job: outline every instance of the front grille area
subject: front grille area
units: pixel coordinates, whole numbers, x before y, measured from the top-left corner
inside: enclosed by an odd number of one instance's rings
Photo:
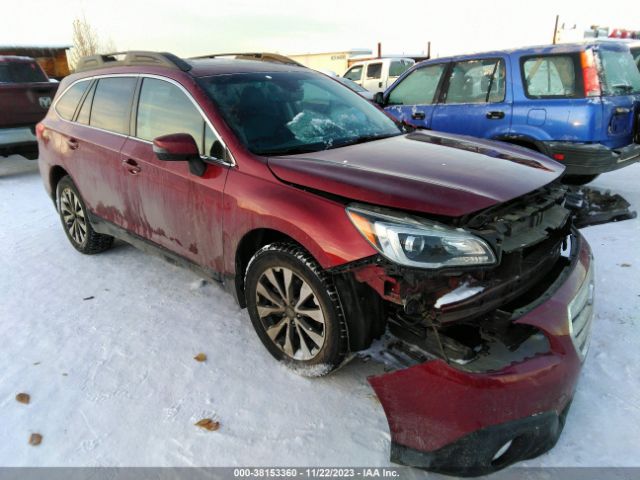
[[[594,285],[594,269],[592,264],[583,283],[576,295],[568,307],[568,313],[570,324],[570,330],[574,345],[581,360],[585,358],[589,345],[591,326],[593,315]]]

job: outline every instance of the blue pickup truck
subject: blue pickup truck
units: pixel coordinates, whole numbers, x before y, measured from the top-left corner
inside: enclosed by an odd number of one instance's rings
[[[389,113],[400,121],[417,127],[508,142],[539,151],[566,165],[566,183],[585,184],[599,174],[624,167],[640,160],[640,73],[628,46],[622,43],[593,41],[588,43],[553,45],[435,59],[419,63],[406,72],[376,100]]]

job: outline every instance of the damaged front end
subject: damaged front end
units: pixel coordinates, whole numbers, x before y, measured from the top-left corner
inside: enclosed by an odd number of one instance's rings
[[[449,228],[468,233],[489,245],[495,258],[478,260],[471,255],[482,255],[482,245],[465,245],[455,238],[431,249],[433,255],[452,246],[463,251],[470,265],[453,265],[447,261],[437,268],[417,268],[390,261],[384,246],[380,247],[381,255],[334,272],[342,291],[352,292],[344,299],[346,314],[357,313],[373,320],[363,336],[385,336],[365,353],[385,365],[387,373],[369,379],[388,417],[392,440],[391,458],[394,462],[457,475],[478,475],[492,472],[520,460],[536,456],[550,449],[559,437],[588,344],[592,311],[593,279],[590,248],[572,224],[573,215],[566,202],[566,186],[552,184],[514,201],[459,219]],[[418,241],[400,233],[397,244]],[[366,338],[355,338],[351,345],[366,345]],[[377,225],[373,234],[385,235]]]

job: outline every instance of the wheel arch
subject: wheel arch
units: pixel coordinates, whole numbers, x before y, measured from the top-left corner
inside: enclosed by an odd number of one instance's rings
[[[69,175],[67,171],[62,167],[58,165],[54,165],[51,169],[49,173],[49,184],[51,191],[51,197],[54,202],[56,201],[56,189],[59,182],[64,177]]]
[[[235,272],[233,280],[234,295],[241,308],[245,308],[246,304],[244,292],[244,274],[251,259],[254,254],[263,247],[271,243],[280,242],[294,243],[309,251],[302,243],[288,235],[278,230],[270,228],[256,228],[244,234],[238,243],[235,252],[235,261],[234,259]]]

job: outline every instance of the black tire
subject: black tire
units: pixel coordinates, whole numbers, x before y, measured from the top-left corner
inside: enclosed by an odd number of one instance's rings
[[[73,247],[81,253],[90,255],[100,253],[108,249],[112,246],[114,239],[112,236],[102,234],[95,232],[89,220],[86,205],[70,176],[64,176],[58,183],[56,189],[56,204],[64,231]]]
[[[252,323],[260,339],[272,356],[298,373],[307,376],[323,376],[340,367],[349,354],[347,326],[335,286],[329,275],[325,273],[309,253],[297,245],[286,243],[273,243],[262,248],[253,256],[248,265],[245,278],[245,299]],[[323,323],[315,320],[323,316]],[[289,306],[280,309],[280,303]],[[320,336],[323,344],[318,345]],[[275,280],[275,286],[270,280]]]
[[[594,175],[567,175],[562,178],[562,183],[569,185],[585,185],[589,183],[599,176],[596,174]]]

